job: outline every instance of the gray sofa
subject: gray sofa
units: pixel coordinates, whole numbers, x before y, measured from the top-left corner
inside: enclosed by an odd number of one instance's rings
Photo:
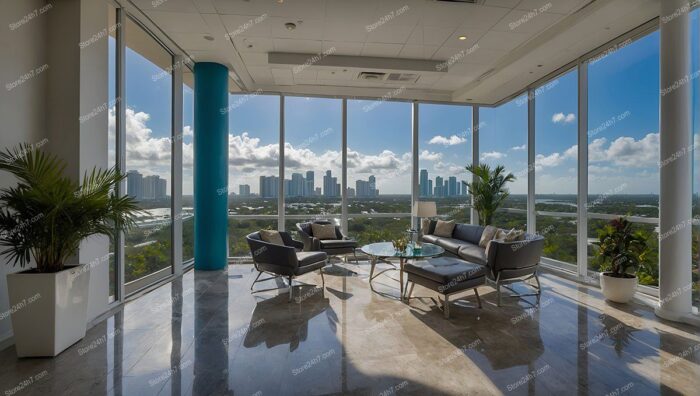
[[[487,282],[495,286],[498,296],[498,305],[501,306],[501,285],[515,294],[511,297],[537,296],[539,301],[540,291],[540,285],[537,272],[544,244],[544,238],[539,235],[525,234],[525,240],[511,242],[497,241],[492,241],[487,256],[486,249],[479,246],[479,241],[485,227],[477,225],[465,224],[456,224],[450,238],[433,235],[437,221],[431,221],[421,240],[425,242],[436,244],[444,248],[446,256],[451,256],[487,267]],[[517,294],[508,284],[532,279],[536,280],[535,293],[525,294]]]

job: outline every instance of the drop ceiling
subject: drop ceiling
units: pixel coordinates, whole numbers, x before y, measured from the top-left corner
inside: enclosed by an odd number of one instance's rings
[[[160,31],[196,61],[213,61],[228,65],[233,80],[232,91],[263,91],[340,96],[381,97],[494,104],[590,51],[658,16],[659,0],[477,0],[470,2],[420,0],[131,0]],[[417,78],[398,81],[388,78],[366,79],[360,77],[361,72],[418,74]],[[425,64],[435,66],[435,70],[426,70]],[[297,27],[290,29],[284,25],[290,23]]]

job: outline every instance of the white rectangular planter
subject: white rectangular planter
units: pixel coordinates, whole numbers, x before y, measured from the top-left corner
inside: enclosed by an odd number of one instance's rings
[[[87,301],[89,290],[89,266],[80,265],[66,268],[58,273],[36,273],[26,272],[7,274],[7,280],[11,311],[11,317],[17,356],[24,357],[55,356],[84,337],[86,332]]]

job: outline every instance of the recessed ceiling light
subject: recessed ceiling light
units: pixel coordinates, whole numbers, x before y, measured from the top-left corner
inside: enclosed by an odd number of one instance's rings
[[[538,68],[544,66],[542,64],[538,64],[537,66]]]
[[[292,30],[296,29],[297,25],[295,23],[287,22],[289,23],[285,23],[285,25],[286,29],[291,31]]]
[[[463,35],[461,36],[459,36],[458,39],[462,41],[466,40],[467,38],[467,36]]]
[[[213,41],[215,40],[213,36],[209,35],[204,35],[203,37],[204,39],[209,41]]]
[[[253,48],[253,44],[249,44],[248,43],[247,48]]]

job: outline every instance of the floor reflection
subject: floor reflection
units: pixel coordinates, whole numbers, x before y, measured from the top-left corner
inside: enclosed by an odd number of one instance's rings
[[[497,308],[493,289],[481,288],[484,309],[475,308],[474,295],[466,293],[465,301],[453,306],[451,320],[444,320],[431,291],[417,287],[409,305],[397,301],[398,284],[389,278],[376,280],[388,297],[372,292],[367,281],[368,264],[336,263],[326,274],[326,290],[321,290],[319,274],[308,274],[299,280],[306,284],[294,288],[295,301],[288,303],[286,289],[251,294],[249,288],[255,274],[249,265],[230,266],[226,271],[189,273],[133,301],[88,331],[87,337],[54,359],[16,359],[13,347],[0,352],[0,392],[19,395],[73,394],[78,395],[199,395],[412,394],[429,395],[496,394],[695,394],[700,387],[700,330],[658,320],[650,309],[634,304],[621,306],[604,302],[599,290],[543,274],[543,294],[539,307],[513,299]],[[30,377],[31,384],[12,392]]]

